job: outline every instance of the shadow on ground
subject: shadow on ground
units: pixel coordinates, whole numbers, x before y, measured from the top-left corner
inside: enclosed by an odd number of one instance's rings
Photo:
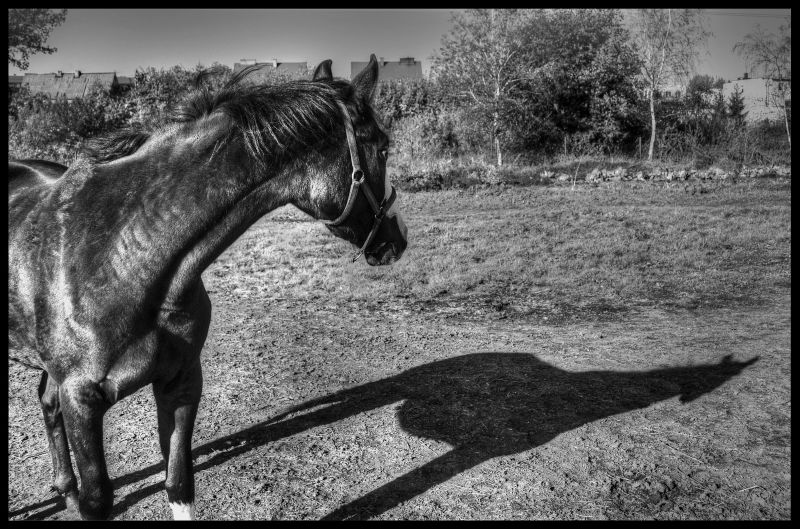
[[[452,450],[328,514],[325,519],[363,519],[376,516],[491,458],[519,453],[544,444],[560,434],[595,420],[645,407],[659,401],[679,396],[681,402],[688,402],[715,389],[756,361],[737,362],[726,356],[720,363],[629,372],[607,371],[569,372],[545,363],[529,353],[479,353],[460,356],[415,367],[395,376],[348,389],[295,406],[268,420],[236,433],[196,447],[193,451],[194,458],[212,454],[209,459],[195,466],[196,472],[214,467],[260,446],[314,427],[335,422],[366,411],[403,401],[398,411],[398,421],[403,430],[413,435],[445,442],[452,446]],[[114,516],[123,512],[142,499],[162,490],[163,482],[132,492],[115,503]],[[54,504],[27,519],[43,519],[65,508],[59,497],[8,513],[13,516]],[[157,464],[115,479],[115,490],[163,471],[163,464]]]

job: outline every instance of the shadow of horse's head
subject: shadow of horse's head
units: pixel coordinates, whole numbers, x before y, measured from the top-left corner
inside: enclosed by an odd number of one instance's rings
[[[753,363],[757,358],[744,362],[733,361],[730,355],[715,364],[663,368],[646,371],[567,371],[551,365],[530,354],[518,353],[483,353],[456,357],[413,368],[387,381],[374,383],[386,389],[391,386],[394,399],[405,401],[398,411],[398,421],[403,430],[414,435],[446,442],[454,447],[480,444],[494,456],[529,449],[565,431],[604,417],[646,407],[656,402],[678,396],[683,403],[688,403],[715,389]]]

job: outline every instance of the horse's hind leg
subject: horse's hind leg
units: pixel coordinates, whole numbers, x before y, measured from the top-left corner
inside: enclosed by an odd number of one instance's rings
[[[166,477],[165,486],[169,503],[173,513],[173,518],[177,520],[194,519],[194,475],[191,451],[191,440],[194,424],[202,389],[202,375],[199,356],[192,367],[183,371],[174,379],[167,382],[158,381],[153,384],[153,389],[157,406],[160,445],[166,466]]]
[[[103,448],[102,430],[103,416],[110,406],[98,384],[90,380],[82,379],[75,381],[66,381],[60,386],[59,397],[69,444],[72,446],[81,480],[79,498],[79,512],[84,519],[105,519],[109,517],[113,503],[113,488],[107,472]]]
[[[72,467],[66,434],[58,394],[59,388],[47,372],[43,370],[38,392],[44,419],[49,448],[51,454],[53,471],[53,483],[52,488],[60,494],[65,496],[68,508],[78,510],[77,481]]]

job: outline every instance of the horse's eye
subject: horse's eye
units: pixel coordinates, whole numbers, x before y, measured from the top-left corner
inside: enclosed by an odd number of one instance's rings
[[[383,149],[379,151],[379,155],[385,160],[389,159],[388,158],[388,149]]]

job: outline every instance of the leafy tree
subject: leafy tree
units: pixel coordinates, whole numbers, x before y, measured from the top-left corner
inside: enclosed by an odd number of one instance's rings
[[[787,102],[791,92],[791,21],[789,17],[786,24],[780,26],[778,35],[766,32],[758,25],[756,31],[748,35],[734,46],[733,50],[750,61],[752,70],[761,70],[763,77],[773,80],[770,86],[770,97],[775,105],[782,109],[787,138],[791,148],[791,135]]]
[[[707,118],[713,115],[724,117],[724,101],[723,99],[720,107],[719,95],[721,95],[721,90],[717,88],[720,84],[721,78],[715,80],[711,75],[700,74],[692,77],[687,86],[684,101],[684,106],[687,113],[687,118],[697,120]]]
[[[435,58],[434,72],[445,91],[450,91],[462,105],[470,107],[473,121],[489,133],[500,166],[504,151],[542,151],[561,143],[565,137],[582,133],[588,141],[602,144],[605,150],[630,138],[638,120],[636,74],[639,69],[638,57],[629,44],[627,34],[618,11],[593,9],[567,10],[506,10],[493,15],[491,10],[474,10],[461,17],[454,17],[454,30],[444,39],[441,55]]]
[[[701,100],[716,90],[722,88],[722,84],[724,84],[724,80],[721,78],[714,79],[714,76],[703,74],[697,74],[691,78],[686,88],[686,98],[692,100],[698,105],[700,104]]]
[[[66,17],[67,9],[49,9],[13,8],[8,10],[8,34],[9,38],[8,59],[9,64],[26,71],[29,66],[29,56],[38,53],[53,54],[58,49],[46,45],[47,38],[54,27],[63,23]]]
[[[454,96],[469,103],[476,114],[476,119],[485,123],[490,127],[492,140],[498,166],[502,166],[504,146],[508,128],[507,117],[509,107],[514,105],[520,84],[532,75],[530,56],[533,50],[529,45],[530,12],[522,10],[471,9],[464,13],[455,13],[452,17],[453,29],[443,37],[440,52],[434,56],[433,70],[439,82],[449,86]]]
[[[693,69],[696,61],[700,45],[706,42],[710,32],[705,29],[705,19],[701,10],[685,9],[638,9],[626,11],[633,42],[642,60],[640,73],[646,84],[646,93],[649,100],[651,129],[648,159],[652,160],[657,130],[656,95],[669,81],[686,80]]]
[[[543,57],[549,64],[533,83],[539,85],[532,102],[552,105],[554,124],[561,133],[569,135],[580,134],[603,150],[608,150],[629,140],[636,128],[638,91],[636,76],[640,66],[638,57],[630,45],[628,33],[621,23],[621,16],[618,11],[598,9],[580,9],[576,10],[550,10],[541,12],[542,23],[536,32],[535,46],[541,50],[547,50],[548,57]]]

